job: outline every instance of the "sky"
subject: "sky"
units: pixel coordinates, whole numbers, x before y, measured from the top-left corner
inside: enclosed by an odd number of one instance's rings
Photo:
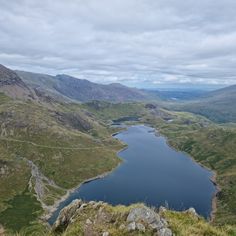
[[[224,86],[236,84],[236,0],[230,0],[83,0],[0,0],[0,63],[14,69],[51,74],[67,74],[100,83],[121,83],[136,87],[148,87],[153,88],[167,86],[180,86],[204,87]]]

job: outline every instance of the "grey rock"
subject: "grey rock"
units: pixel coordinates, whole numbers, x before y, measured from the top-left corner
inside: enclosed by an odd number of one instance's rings
[[[195,209],[191,207],[190,209],[189,207],[189,209],[184,212],[186,212],[194,216],[199,217]]]
[[[87,219],[86,222],[86,224],[92,224],[92,221],[89,219]]]
[[[161,220],[162,223],[165,227],[169,225],[168,224],[167,221],[163,218]]]
[[[155,222],[149,225],[149,227],[150,227],[155,230],[159,230],[164,227],[166,226],[161,222],[163,221],[157,221],[159,222]]]
[[[109,232],[103,232],[102,236],[109,236]]]
[[[85,203],[84,203],[79,207],[82,209],[83,209],[89,205]]]
[[[122,223],[119,227],[120,230],[124,230],[125,229],[125,225],[123,224]]]
[[[127,222],[136,222],[141,221],[148,224],[155,223],[159,222],[160,220],[160,216],[152,210],[151,209],[144,206],[144,207],[135,208],[131,210],[127,218]]]
[[[172,236],[173,235],[171,230],[168,228],[164,228],[160,229],[157,233],[158,236]]]
[[[165,207],[161,206],[160,205],[159,212],[160,214],[166,212],[167,210]]]
[[[141,223],[137,223],[136,226],[137,230],[142,231],[140,232],[145,232],[145,226],[142,224]]]
[[[128,224],[127,229],[129,231],[134,231],[136,228],[136,223],[135,222],[131,222],[133,223]]]

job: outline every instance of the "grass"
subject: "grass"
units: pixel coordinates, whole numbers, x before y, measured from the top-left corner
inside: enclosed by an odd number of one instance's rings
[[[107,102],[93,101],[94,102],[90,102],[83,104],[83,108],[86,109],[94,114],[97,118],[102,120],[106,122],[109,120],[113,120],[124,117],[140,117],[145,114],[145,109],[142,103],[131,102],[127,103],[111,103]]]
[[[11,229],[11,231],[16,232],[20,230],[25,227],[29,226],[34,223],[33,222],[37,220],[38,216],[42,213],[42,209],[40,204],[37,200],[35,196],[27,190],[26,190],[21,194],[17,195],[6,203],[9,207],[2,212],[1,211],[0,217],[0,221],[3,225],[5,227],[9,229]]]
[[[235,229],[233,227],[226,225],[223,227],[216,227],[211,225],[202,218],[197,218],[194,216],[188,213],[181,212],[177,212],[168,210],[163,215],[167,220],[168,221],[173,232],[176,236],[201,236],[199,235],[206,236],[226,236],[235,235],[236,233]]]
[[[131,209],[139,207],[143,207],[145,205],[140,203],[141,204],[135,204],[128,206],[112,206],[107,204],[102,206],[102,208],[98,209],[88,206],[74,218],[74,220],[61,235],[65,236],[69,236],[84,235],[84,232],[87,230],[88,226],[86,222],[88,218],[92,222],[94,222],[92,226],[93,233],[97,235],[102,235],[103,232],[109,232],[110,235],[115,236],[127,236],[140,235],[147,236],[156,235],[147,226],[145,232],[132,231],[130,232],[124,228],[119,227],[122,225],[126,226],[127,224],[126,220],[129,213]],[[235,235],[236,232],[234,228],[228,225],[222,226],[224,227],[210,225],[204,218],[200,218],[186,212],[176,212],[171,210],[167,210],[160,215],[165,218],[169,225],[169,227],[176,236],[226,236]],[[101,218],[97,218],[101,214]]]
[[[112,130],[108,129],[104,124],[97,122],[93,117],[89,116],[83,111],[79,105],[68,105],[57,103],[51,104],[39,104],[31,102],[15,101],[6,99],[0,105],[0,149],[1,153],[0,158],[0,168],[6,168],[5,174],[0,179],[0,215],[6,215],[9,219],[14,217],[19,201],[15,201],[27,187],[31,175],[31,171],[24,158],[33,161],[44,175],[54,181],[61,189],[56,189],[46,185],[45,186],[46,191],[43,199],[44,203],[51,205],[64,194],[66,189],[74,188],[87,179],[104,173],[111,170],[119,164],[120,160],[115,153],[124,146],[111,137]],[[24,225],[13,220],[12,223],[3,224],[8,228],[14,230],[19,230]],[[21,206],[26,209],[22,214],[32,213],[33,205],[29,203],[29,209],[25,205]],[[9,201],[14,201],[14,205],[9,205]]]

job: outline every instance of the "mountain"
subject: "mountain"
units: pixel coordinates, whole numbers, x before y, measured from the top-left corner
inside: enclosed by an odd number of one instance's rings
[[[8,96],[15,99],[19,98],[22,99],[35,99],[35,94],[21,79],[16,73],[16,72],[13,71],[0,64],[0,92],[2,92]]]
[[[195,99],[200,97],[206,92],[202,90],[189,90],[191,89],[185,90],[178,90],[174,89],[166,90],[148,89],[143,89],[142,91],[151,96],[149,97],[154,99],[154,100],[173,101],[186,101]]]
[[[105,85],[91,82],[87,80],[77,78],[66,75],[61,75],[53,76],[42,74],[33,73],[21,71],[15,71],[20,77],[27,85],[37,89],[38,90],[43,91],[52,96],[55,97],[68,100],[75,100],[83,102],[94,100],[99,100],[119,102],[125,101],[144,100],[149,96],[142,91],[134,88],[130,88],[120,84],[116,83]]]
[[[51,96],[53,98],[60,101],[67,101],[72,100],[58,92],[55,87],[57,82],[57,80],[55,76],[53,76],[45,74],[35,73],[23,71],[16,71],[17,75],[30,87],[36,90],[40,93]]]
[[[236,85],[233,85],[228,87],[221,89],[215,91],[209,92],[196,100],[186,103],[180,105],[176,108],[174,109],[187,111],[205,116],[210,119],[214,121],[223,123],[228,122],[236,122]],[[173,107],[174,108],[175,104]]]

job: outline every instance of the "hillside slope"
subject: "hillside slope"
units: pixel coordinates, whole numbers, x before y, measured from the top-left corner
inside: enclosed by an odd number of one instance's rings
[[[138,235],[149,236],[171,236],[175,235],[184,236],[201,236],[205,235],[224,236],[233,235],[233,228],[229,227],[213,227],[202,218],[198,216],[193,208],[191,208],[185,211],[181,212],[170,211],[163,207],[159,209],[150,208],[142,204],[135,204],[128,206],[114,206],[101,202],[83,202],[80,200],[76,200],[63,209],[53,227],[53,231],[56,235],[62,232],[64,236],[81,235],[90,236],[88,235],[99,236],[134,236]]]
[[[23,100],[15,100],[0,93],[0,192],[0,225],[7,229],[14,231],[18,231],[24,227],[31,225],[38,224],[38,217],[44,213],[48,212],[56,201],[66,194],[67,190],[77,186],[85,180],[111,170],[120,162],[115,153],[123,146],[116,140],[112,139],[111,133],[115,131],[109,129],[103,124],[96,121],[91,114],[85,111],[77,104],[47,103],[39,103],[32,100],[27,101]]]
[[[11,70],[0,64],[0,92],[2,92],[11,97],[15,99],[17,98],[24,99],[35,99],[36,95],[35,97],[34,91],[31,90],[21,79],[15,72]]]
[[[226,122],[236,122],[236,85],[235,85],[228,87],[218,90],[210,92],[199,99],[185,104],[174,106],[176,105],[174,105],[170,107],[174,109],[187,111],[205,116],[213,121],[225,123]]]

